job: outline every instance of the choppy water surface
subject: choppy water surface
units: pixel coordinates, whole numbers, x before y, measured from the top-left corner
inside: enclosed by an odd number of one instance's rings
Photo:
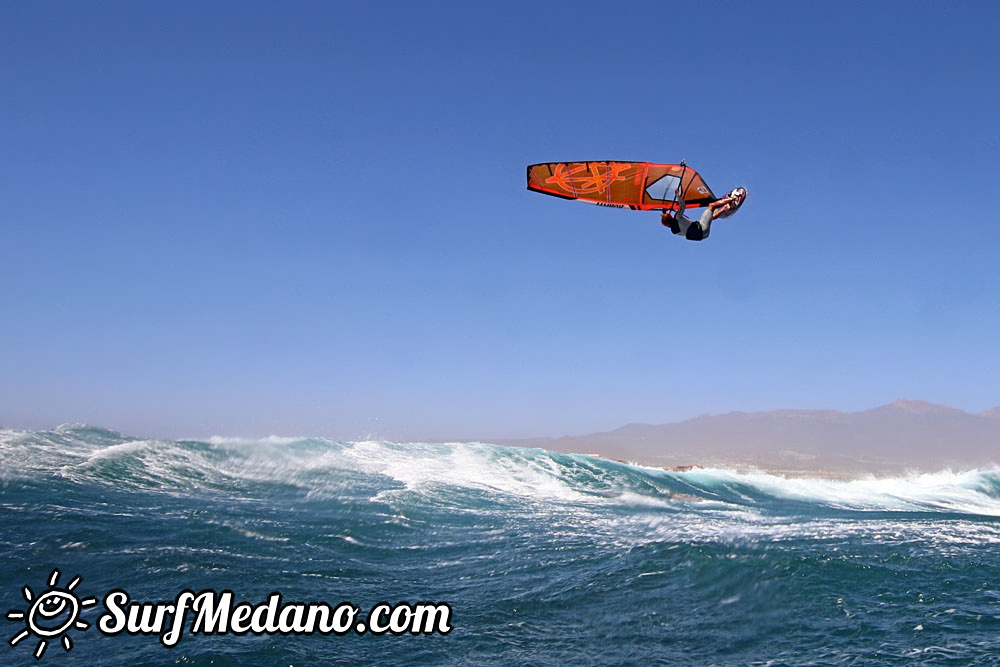
[[[743,664],[752,663],[879,664],[1000,662],[1000,472],[988,470],[847,481],[796,479],[719,469],[670,472],[574,455],[474,443],[404,444],[307,439],[151,441],[84,426],[44,432],[0,431],[0,611],[31,609],[24,586],[38,599],[56,568],[63,588],[79,574],[74,594],[99,600],[78,615],[90,628],[65,630],[35,661],[36,634],[2,650],[10,664],[278,664],[375,662],[390,664]],[[286,601],[350,602],[366,611],[381,602],[447,602],[453,610],[449,635],[188,635],[170,649],[155,636],[104,636],[96,627],[105,593],[122,588],[136,601],[171,601],[183,590],[231,590],[238,599],[256,604],[277,590]],[[5,643],[27,628],[25,619],[3,620]],[[70,636],[73,648],[66,653],[61,636]]]

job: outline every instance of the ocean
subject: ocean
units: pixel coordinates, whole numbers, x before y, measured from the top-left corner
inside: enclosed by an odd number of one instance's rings
[[[342,442],[319,438],[146,440],[94,427],[66,426],[49,431],[0,430],[0,606],[5,664],[296,665],[302,664],[493,665],[1000,664],[1000,470],[970,470],[851,480],[780,476],[752,470],[704,469],[669,471],[590,457],[480,443]],[[376,624],[374,609],[402,610],[390,632],[277,629],[279,612],[323,604],[357,610],[349,623]],[[223,610],[227,598],[261,617],[256,630],[238,630],[238,610],[225,606],[230,630],[210,632],[212,619],[174,613],[185,590]],[[420,604],[439,613],[433,625],[405,628]],[[123,621],[128,607],[113,592],[124,592],[137,611],[134,627]],[[180,618],[181,634],[168,646],[163,637],[173,618]]]

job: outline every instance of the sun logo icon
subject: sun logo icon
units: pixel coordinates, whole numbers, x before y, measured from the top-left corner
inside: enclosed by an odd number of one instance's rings
[[[72,627],[82,631],[90,627],[88,622],[78,619],[82,609],[97,604],[96,598],[90,597],[80,600],[72,590],[80,583],[81,577],[77,576],[63,589],[58,588],[59,570],[53,569],[48,581],[49,589],[37,596],[27,585],[22,590],[23,596],[30,606],[27,610],[12,610],[7,613],[7,619],[12,621],[23,620],[26,627],[12,638],[9,643],[13,647],[32,634],[39,638],[34,655],[36,660],[41,658],[45,651],[49,641],[61,637],[61,644],[68,653],[74,644],[67,633]]]

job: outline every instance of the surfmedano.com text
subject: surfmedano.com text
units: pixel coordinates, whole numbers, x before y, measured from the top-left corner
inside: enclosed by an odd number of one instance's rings
[[[375,635],[417,635],[448,634],[451,630],[451,606],[447,603],[390,604],[385,601],[374,605],[366,616],[362,616],[361,608],[346,601],[334,606],[325,603],[283,602],[281,593],[272,592],[264,603],[235,602],[233,591],[225,590],[220,593],[208,589],[197,594],[188,589],[179,593],[173,602],[132,602],[127,591],[116,589],[104,595],[103,604],[106,610],[96,621],[100,632],[108,637],[121,634],[157,636],[165,647],[175,646],[181,639],[187,624],[191,635],[344,635],[350,632]]]

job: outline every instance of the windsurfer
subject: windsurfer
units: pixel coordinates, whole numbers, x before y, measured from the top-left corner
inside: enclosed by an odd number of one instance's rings
[[[734,214],[743,204],[747,195],[747,190],[743,186],[734,189],[726,196],[710,203],[702,214],[698,221],[693,221],[684,215],[686,203],[679,187],[676,192],[676,197],[679,207],[675,213],[664,211],[661,216],[661,223],[665,226],[670,227],[674,234],[683,235],[689,240],[702,240],[709,237],[711,222],[716,219],[725,218]]]

